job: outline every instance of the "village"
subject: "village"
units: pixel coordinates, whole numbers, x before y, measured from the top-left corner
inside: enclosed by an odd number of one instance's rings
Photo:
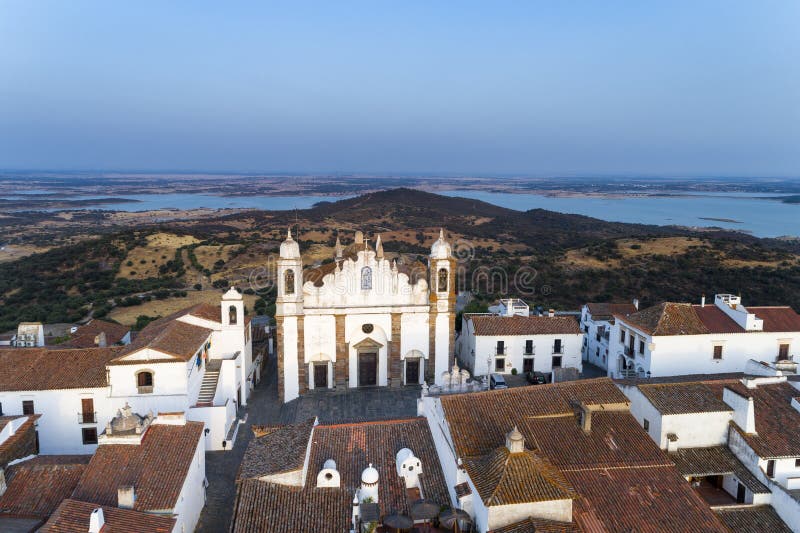
[[[516,533],[542,531],[800,531],[800,378],[794,358],[800,346],[800,316],[790,306],[746,306],[745,294],[687,295],[686,303],[588,302],[579,310],[538,309],[511,294],[483,313],[463,313],[457,332],[456,258],[444,228],[423,263],[406,264],[385,254],[379,234],[372,244],[360,231],[346,244],[337,239],[331,261],[306,268],[300,246],[289,229],[279,251],[275,321],[248,314],[239,289],[219,293],[218,305],[200,303],[149,323],[140,332],[99,318],[71,327],[59,344],[51,344],[44,323],[21,323],[0,348],[0,531],[172,531],[292,532],[303,531],[463,531]]]

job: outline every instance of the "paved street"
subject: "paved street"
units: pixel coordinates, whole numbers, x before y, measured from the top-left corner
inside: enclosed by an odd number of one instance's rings
[[[209,484],[207,491],[207,503],[202,514],[196,531],[203,533],[219,533],[228,531],[235,495],[235,478],[245,450],[252,436],[250,425],[266,425],[289,424],[317,416],[322,423],[350,422],[416,416],[416,400],[419,396],[419,386],[399,389],[367,389],[336,391],[311,392],[287,404],[281,404],[278,399],[274,359],[270,359],[265,377],[257,387],[246,408],[247,422],[241,425],[233,451],[217,452],[206,452],[206,474]]]

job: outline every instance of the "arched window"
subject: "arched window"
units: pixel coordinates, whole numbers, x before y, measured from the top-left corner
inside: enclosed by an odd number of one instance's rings
[[[446,292],[448,289],[448,272],[446,268],[441,268],[438,272],[438,292]]]
[[[372,288],[372,271],[370,267],[363,267],[361,271],[361,289],[365,289],[367,290]]]
[[[295,290],[295,275],[293,269],[288,269],[285,273],[284,286],[284,290],[285,294],[294,294]]]
[[[233,305],[229,306],[229,324],[232,325],[236,325],[237,323],[237,311],[236,306]]]
[[[136,375],[137,388],[139,393],[151,393],[153,390],[153,372],[148,370],[141,370]]]

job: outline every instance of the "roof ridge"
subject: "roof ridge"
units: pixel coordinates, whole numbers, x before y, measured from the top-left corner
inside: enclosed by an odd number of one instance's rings
[[[412,417],[402,418],[398,418],[382,420],[359,421],[324,424],[319,424],[315,427],[322,428],[346,427],[353,426],[375,425],[384,424],[396,424],[413,421],[418,421],[425,418],[417,415]]]

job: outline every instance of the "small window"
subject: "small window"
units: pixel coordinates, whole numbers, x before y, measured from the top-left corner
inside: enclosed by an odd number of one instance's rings
[[[645,344],[644,340],[640,339],[639,342],[639,350],[638,348],[639,354],[644,354],[645,348]]]
[[[563,353],[562,339],[555,339],[554,342],[553,349],[553,353],[555,354],[559,354]]]
[[[775,477],[774,476],[775,466],[775,460],[770,460],[767,462],[767,466],[766,475],[771,478]]]
[[[372,271],[370,267],[363,267],[361,271],[361,290],[368,290],[372,289]]]
[[[781,360],[785,360],[789,359],[789,349],[790,345],[788,344],[780,344],[779,346],[779,350],[778,359]]]
[[[2,402],[0,402],[0,416],[3,416]]]
[[[30,400],[24,400],[22,403],[22,410],[24,415],[31,415],[35,414],[34,403],[34,401]]]
[[[154,377],[152,372],[148,371],[141,371],[136,375],[138,392],[141,393],[153,393],[153,387]]]
[[[800,468],[800,459],[795,459],[795,466],[796,468]]]
[[[620,329],[620,342],[623,343],[625,342],[625,330]]]
[[[718,360],[722,359],[723,346],[721,345],[717,345],[713,347],[713,359]]]
[[[98,444],[97,433],[97,429],[93,427],[91,428],[82,428],[82,441],[84,445],[94,444]]]
[[[502,341],[497,341],[496,346],[496,353],[497,355],[501,355],[505,353],[504,341],[500,340]]]
[[[645,431],[649,431],[649,429],[650,425],[649,420],[645,419],[643,421],[643,428]]]
[[[284,290],[285,294],[294,294],[295,290],[295,274],[293,269],[288,269],[284,274]]]
[[[562,357],[560,356],[554,356],[552,359],[552,367],[555,368],[560,368],[562,365]]]
[[[504,371],[505,365],[505,358],[496,358],[495,361],[495,371],[501,372]]]
[[[229,324],[232,325],[236,325],[237,323],[237,313],[236,306],[232,305],[230,306],[229,307]]]
[[[525,354],[528,355],[532,355],[533,353],[533,340],[526,340],[525,343]]]
[[[438,272],[438,292],[446,292],[448,289],[448,273],[447,269],[441,268]]]

